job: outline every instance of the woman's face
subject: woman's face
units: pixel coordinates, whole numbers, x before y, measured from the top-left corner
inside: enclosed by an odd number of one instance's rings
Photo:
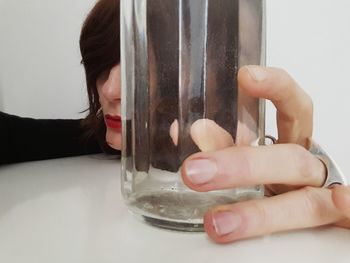
[[[120,151],[121,147],[121,95],[120,72],[120,64],[118,64],[109,71],[102,73],[98,79],[96,84],[99,96],[99,100],[102,110],[106,127],[106,141],[109,146]]]

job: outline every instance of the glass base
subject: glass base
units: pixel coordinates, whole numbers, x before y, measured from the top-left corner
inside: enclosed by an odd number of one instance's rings
[[[191,232],[203,232],[203,217],[210,208],[220,205],[224,205],[246,200],[261,198],[264,193],[263,186],[255,186],[257,187],[243,188],[239,188],[230,190],[218,191],[214,191],[206,193],[200,193],[192,191],[181,192],[171,191],[164,191],[141,194],[137,196],[129,197],[128,207],[138,218],[151,225],[162,228],[171,230]]]
[[[192,233],[199,232],[204,232],[204,227],[203,222],[198,224],[190,223],[178,222],[150,217],[146,216],[142,216],[141,219],[146,223],[152,226],[168,230],[174,231],[189,232],[194,232]],[[136,218],[140,216],[135,214]]]

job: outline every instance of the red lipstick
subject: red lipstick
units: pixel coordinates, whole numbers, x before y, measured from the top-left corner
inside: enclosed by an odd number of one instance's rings
[[[119,116],[112,116],[107,114],[106,116],[105,114],[105,122],[108,128],[114,129],[116,130],[120,130],[122,126],[121,123],[121,117]]]

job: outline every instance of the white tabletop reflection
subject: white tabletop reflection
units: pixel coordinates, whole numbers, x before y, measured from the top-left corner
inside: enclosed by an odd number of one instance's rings
[[[320,263],[339,262],[350,262],[350,231],[329,227],[278,234],[243,241],[227,245],[218,245],[209,240],[204,233],[195,234],[175,232],[155,228],[138,221],[128,212],[120,192],[120,161],[107,159],[102,154],[72,158],[8,165],[0,167],[0,262],[16,263],[21,262],[45,263],[66,262],[102,263],[107,262],[269,262],[316,262]]]

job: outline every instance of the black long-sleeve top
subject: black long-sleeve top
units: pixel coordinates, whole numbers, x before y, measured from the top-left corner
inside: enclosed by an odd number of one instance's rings
[[[49,159],[82,155],[90,154],[101,153],[102,151],[97,141],[93,138],[84,141],[82,138],[84,131],[80,124],[81,120],[43,119],[24,118],[0,112],[0,164]]]

